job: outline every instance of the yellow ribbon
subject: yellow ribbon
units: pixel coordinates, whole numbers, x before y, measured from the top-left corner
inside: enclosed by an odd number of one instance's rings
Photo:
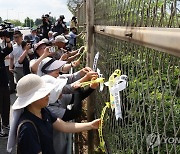
[[[105,152],[105,147],[104,149],[105,145],[105,142],[103,136],[103,121],[106,111],[107,108],[110,108],[110,102],[106,102],[106,106],[102,109],[101,116],[100,120],[101,118],[101,122],[98,130],[100,142],[100,144],[98,148],[100,148],[102,152]]]
[[[81,87],[84,87],[94,83],[104,83],[104,78],[97,78],[96,80],[86,81],[88,82],[83,82],[81,83]]]
[[[98,148],[99,150],[100,148],[102,152],[105,152],[105,142],[103,136],[103,121],[107,108],[108,108],[112,107],[110,108],[114,109],[114,101],[115,99],[111,93],[110,90],[113,86],[114,85],[116,80],[115,79],[115,78],[120,76],[121,75],[121,71],[118,69],[116,70],[115,70],[113,74],[109,77],[108,85],[110,96],[110,102],[106,102],[106,106],[102,109],[101,116],[101,123],[98,130],[100,142],[100,144]]]
[[[82,34],[81,36],[81,40],[82,38],[84,41],[85,37],[85,34]]]
[[[110,97],[111,109],[113,110],[115,107],[114,101],[114,97],[111,93],[110,90],[113,86],[115,83],[115,78],[120,76],[121,74],[121,70],[117,69],[116,69],[113,74],[109,77],[108,85],[109,89]]]
[[[78,62],[83,56],[83,54],[84,56],[87,51],[87,48],[85,47],[84,51],[81,53],[79,59],[78,57]]]

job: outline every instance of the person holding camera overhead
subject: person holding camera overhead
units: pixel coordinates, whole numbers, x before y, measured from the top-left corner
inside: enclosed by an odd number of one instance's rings
[[[13,50],[12,45],[10,41],[10,38],[6,37],[5,38],[5,47],[3,50],[0,46],[0,113],[2,121],[2,126],[0,128],[1,128],[0,133],[0,138],[4,138],[8,137],[8,135],[4,130],[9,127],[9,120],[10,102],[10,94],[8,84],[8,78],[6,69],[4,61],[6,56],[10,54]]]
[[[23,70],[23,65],[18,63],[19,57],[22,55],[23,51],[21,43],[22,45],[22,38],[23,34],[19,31],[15,31],[13,37],[14,35],[14,39],[15,43],[13,46],[13,50],[9,56],[10,56],[10,62],[9,71],[13,72],[16,80],[16,84],[24,75]]]

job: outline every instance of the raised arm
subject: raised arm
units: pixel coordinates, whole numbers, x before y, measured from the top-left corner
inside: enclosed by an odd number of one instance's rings
[[[19,57],[18,62],[18,63],[22,64],[22,63],[24,60],[30,48],[30,44],[26,44],[26,46],[21,56]]]
[[[42,60],[47,57],[51,54],[49,51],[49,47],[46,47],[44,52],[43,55],[38,58],[36,62],[31,65],[30,63],[30,69],[32,73],[36,74],[38,69],[38,67]]]

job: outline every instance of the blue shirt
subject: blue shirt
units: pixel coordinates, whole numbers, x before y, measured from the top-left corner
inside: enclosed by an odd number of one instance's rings
[[[54,154],[53,143],[53,128],[52,124],[57,120],[56,116],[55,116],[46,108],[45,108],[41,110],[42,115],[42,119],[41,119],[25,109],[25,110],[20,119],[19,123],[20,123],[24,120],[29,120],[33,121],[37,128],[38,132],[38,135],[36,130],[32,124],[28,122],[24,123],[20,128],[17,142],[18,146],[18,150],[19,150],[21,154],[37,154],[40,152],[42,152],[42,154]],[[39,144],[38,136],[39,136],[40,142]]]
[[[73,45],[74,47],[75,42],[75,38],[78,36],[71,31],[69,34],[69,44]]]

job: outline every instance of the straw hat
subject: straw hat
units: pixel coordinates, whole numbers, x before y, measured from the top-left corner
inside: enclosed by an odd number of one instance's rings
[[[33,74],[29,74],[21,78],[17,84],[17,95],[18,97],[12,107],[14,110],[19,109],[25,108],[25,107],[42,98],[49,94],[54,87],[54,85],[49,83],[45,83],[38,75]]]

